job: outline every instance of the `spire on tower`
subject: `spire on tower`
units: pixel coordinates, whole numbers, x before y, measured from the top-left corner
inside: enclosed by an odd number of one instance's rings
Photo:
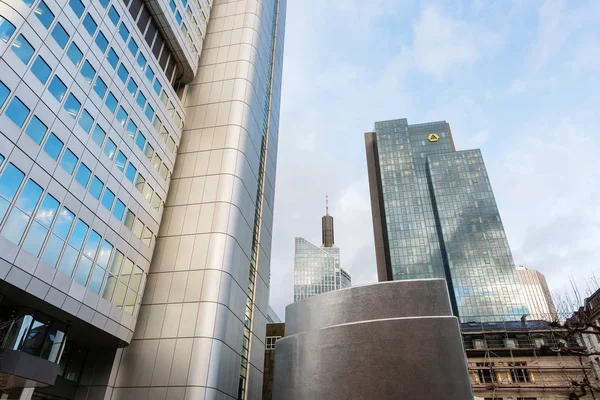
[[[328,195],[326,195],[326,213],[327,217],[329,215],[328,208]]]

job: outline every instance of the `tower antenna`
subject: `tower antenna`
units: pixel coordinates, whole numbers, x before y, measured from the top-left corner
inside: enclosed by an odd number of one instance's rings
[[[326,213],[327,217],[329,215],[328,208],[328,195],[326,195]]]

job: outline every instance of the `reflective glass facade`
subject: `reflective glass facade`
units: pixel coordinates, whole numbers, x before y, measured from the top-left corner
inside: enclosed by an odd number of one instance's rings
[[[316,246],[305,239],[300,237],[295,237],[295,244],[294,269],[294,302],[316,295],[334,290],[350,287],[352,282],[350,276],[346,271],[340,267],[340,252],[338,247],[332,247]]]
[[[479,150],[455,151],[450,126],[444,121],[409,126],[406,119],[375,122],[375,132],[367,134],[367,146],[378,265],[380,280],[395,280],[446,277],[455,312],[464,320],[502,319],[519,317],[527,311],[515,267],[482,158]]]

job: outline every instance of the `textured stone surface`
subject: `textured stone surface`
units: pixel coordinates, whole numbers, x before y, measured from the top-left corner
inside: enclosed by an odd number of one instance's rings
[[[472,398],[466,363],[457,319],[451,315],[448,295],[444,279],[389,282],[331,292],[310,298],[286,307],[286,337],[277,342],[276,346],[273,400],[366,399],[407,399],[464,400]]]

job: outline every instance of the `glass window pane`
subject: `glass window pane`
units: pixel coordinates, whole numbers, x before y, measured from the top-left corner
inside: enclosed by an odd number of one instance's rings
[[[30,43],[29,43],[21,33],[13,42],[11,46],[12,50],[17,56],[24,64],[28,64],[34,54],[34,50]]]
[[[42,246],[45,239],[48,233],[48,229],[44,227],[41,224],[34,222],[29,230],[22,247],[25,250],[34,256],[38,257]]]
[[[85,286],[91,271],[92,261],[87,258],[82,256],[80,259],[74,281],[84,286]]]
[[[140,53],[137,58],[137,63],[139,68],[143,71],[147,64],[147,60],[143,54],[141,53]]]
[[[127,68],[121,63],[121,64],[119,67],[117,74],[123,83],[125,83],[126,82],[129,75]]]
[[[143,231],[142,237],[142,241],[146,246],[150,247],[153,234],[153,232],[146,226]]]
[[[66,86],[58,76],[59,75],[55,75],[52,80],[48,87],[48,91],[55,97],[57,101],[61,102],[66,92]]]
[[[160,176],[165,180],[167,179],[168,171],[168,167],[167,169],[166,164],[163,163],[161,166],[160,172]]]
[[[91,84],[95,76],[96,72],[96,71],[89,62],[90,61],[86,60],[80,71],[81,75],[85,78],[87,82]]]
[[[137,129],[137,125],[132,121],[131,119],[127,125],[126,131],[130,139],[134,140],[138,127]]]
[[[124,257],[123,252],[122,254],[119,250],[115,250],[113,259],[111,260],[110,267],[110,272],[115,275],[119,274]]]
[[[151,67],[148,67],[146,70],[146,71],[145,75],[149,82],[152,82],[155,76],[154,72]]]
[[[104,148],[104,152],[110,160],[112,160],[115,154],[116,150],[116,146],[114,142],[109,138],[106,142]]]
[[[90,279],[89,286],[89,290],[90,290],[95,293],[99,294],[100,293],[100,289],[104,278],[105,272],[105,270],[96,265]]]
[[[74,215],[67,207],[63,207],[59,213],[57,220],[54,226],[53,231],[57,236],[63,239],[66,239],[72,224],[74,220]]]
[[[129,283],[129,287],[135,291],[138,292],[143,274],[143,270],[138,266],[136,264],[133,275],[130,282]]]
[[[137,136],[136,141],[136,143],[139,149],[143,151],[145,146],[146,140],[145,136],[140,131]]]
[[[67,148],[62,158],[60,163],[61,167],[65,169],[70,175],[72,175],[76,165],[78,161],[78,157],[73,154],[71,150]]]
[[[39,20],[46,29],[48,29],[52,23],[54,19],[54,15],[44,1],[42,0],[38,5],[34,11],[34,13]]]
[[[135,180],[135,186],[138,191],[142,192],[145,184],[145,178],[140,174],[138,174]]]
[[[124,225],[131,230],[135,221],[135,214],[132,213],[131,210],[128,209],[126,213],[125,222],[124,220]]]
[[[133,166],[131,162],[130,162],[127,167],[126,173],[125,174],[128,179],[132,182],[134,182],[134,179],[137,172],[137,169]]]
[[[48,240],[46,247],[42,256],[42,260],[47,264],[53,267],[56,267],[57,262],[60,256],[60,254],[64,245],[64,241],[59,238],[56,235],[52,234]]]
[[[99,2],[103,8],[106,8],[108,6],[109,2],[109,0],[99,0]]]
[[[69,3],[70,6],[76,15],[77,15],[80,19],[83,14],[85,7],[81,0],[70,0]]]
[[[115,197],[114,193],[109,189],[107,187],[104,192],[104,194],[102,198],[102,202],[103,206],[109,210],[111,210]]]
[[[128,283],[133,272],[134,263],[128,258],[127,257],[124,261],[121,272],[120,276],[120,280],[124,283],[126,284]]]
[[[44,147],[44,150],[52,159],[57,160],[59,156],[63,146],[63,142],[53,133],[51,133],[48,138]]]
[[[30,121],[25,131],[25,132],[35,143],[39,145],[42,141],[47,131],[47,126],[43,123],[41,121],[38,117],[34,115]]]
[[[90,185],[89,190],[90,194],[95,198],[99,200],[100,198],[101,193],[104,186],[103,182],[95,176],[94,176]]]
[[[69,243],[71,245],[78,250],[80,250],[82,246],[86,236],[89,226],[80,219],[78,219],[76,223],[70,238]]]
[[[78,123],[83,130],[87,133],[89,133],[91,129],[94,122],[94,120],[87,110],[85,108],[80,116]]]
[[[117,199],[117,201],[113,210],[113,214],[120,222],[123,218],[123,216],[125,209],[125,204],[119,199]]]
[[[10,93],[10,89],[1,81],[0,82],[0,108],[3,106]]]
[[[72,42],[67,51],[67,55],[70,60],[72,61],[75,66],[79,66],[83,56],[83,53],[75,43],[76,42]]]
[[[115,165],[122,171],[124,171],[126,162],[127,162],[127,159],[124,154],[120,151],[119,151],[116,158]]]
[[[47,193],[41,205],[38,209],[36,213],[35,220],[43,225],[43,226],[50,227],[56,215],[60,203],[51,195]]]
[[[94,20],[89,13],[87,13],[83,21],[83,25],[86,30],[90,35],[90,36],[94,36],[95,32],[97,28],[97,24]]]
[[[94,86],[94,90],[96,93],[100,98],[100,99],[104,99],[107,90],[107,86],[103,80],[99,77],[98,77],[95,82]]]
[[[13,208],[8,217],[6,221],[2,230],[2,236],[8,240],[16,245],[18,245],[22,237],[28,223],[31,218],[17,208]]]
[[[29,179],[25,185],[20,195],[17,200],[16,205],[19,209],[30,216],[37,205],[42,194],[43,190],[37,183],[30,179]]]
[[[10,201],[13,199],[24,177],[24,173],[16,167],[10,162],[5,169],[0,177],[0,194],[5,198]]]
[[[96,231],[92,230],[85,245],[84,252],[84,254],[90,258],[90,259],[94,259],[100,243],[101,237]]]
[[[64,104],[63,108],[74,118],[76,117],[78,112],[81,107],[81,104],[77,98],[71,93],[69,93],[69,95],[67,99]]]
[[[129,40],[128,48],[129,50],[134,57],[136,56],[139,49],[139,47],[133,38]]]
[[[145,105],[147,100],[143,93],[140,91],[137,97],[136,102],[141,109],[143,109]]]
[[[68,276],[71,277],[76,264],[79,253],[78,251],[74,249],[70,246],[66,246],[66,248],[62,257],[59,267],[59,271]]]
[[[117,26],[120,16],[119,14],[114,7],[112,5],[108,13],[109,18],[114,25]]]
[[[155,156],[153,162],[153,167],[158,171],[160,170],[160,166],[162,161],[159,155],[155,153]]]
[[[79,166],[77,172],[75,176],[75,180],[79,183],[86,189],[91,175],[91,171],[83,162],[79,164]]]
[[[113,248],[112,244],[105,240],[104,240],[97,258],[96,263],[103,268],[107,268]]]
[[[153,88],[157,95],[161,95],[160,94],[162,90],[162,85],[160,83],[158,79],[156,79],[154,83]]]
[[[172,152],[174,152],[175,148],[175,143],[173,138],[169,136],[169,138],[167,144],[167,148]]]
[[[147,143],[144,153],[147,158],[147,159],[151,160],[153,156],[154,152],[154,150],[150,143]]]
[[[113,48],[111,47],[108,54],[107,59],[109,63],[112,67],[115,70],[119,61],[119,58]]]
[[[146,201],[150,202],[153,192],[153,188],[148,184],[146,184],[143,190],[143,196]]]
[[[101,148],[105,138],[106,134],[105,132],[99,124],[96,124],[96,125],[92,134],[92,140]]]
[[[51,35],[57,43],[62,49],[64,49],[69,39],[69,35],[68,34],[64,28],[60,23],[57,23],[53,29]]]
[[[99,49],[100,49],[103,54],[105,53],[108,47],[108,40],[101,30],[97,35],[95,39],[95,43]]]
[[[28,116],[30,112],[30,110],[18,97],[14,97],[9,104],[5,112],[6,116],[12,121],[19,127],[23,127],[24,123]]]
[[[1,15],[0,18],[0,38],[3,42],[8,43],[8,42],[14,33],[16,29],[14,25],[9,21],[3,17]]]
[[[134,78],[130,78],[130,79],[127,86],[128,93],[129,92],[133,97],[137,91],[138,87],[138,86],[134,80],[132,79]]]
[[[32,72],[38,79],[42,84],[46,83],[52,71],[50,67],[41,56],[38,55],[32,65],[31,70]]]
[[[129,31],[127,27],[125,26],[123,22],[121,22],[121,23],[118,30],[119,33],[124,42],[126,42],[129,36]]]
[[[128,114],[121,105],[120,107],[119,105],[118,113],[117,111],[116,119],[120,124],[123,128],[128,118]]]
[[[113,113],[115,112],[117,105],[117,100],[115,96],[110,91],[105,101],[105,104],[109,110]]]
[[[154,110],[150,104],[148,104],[145,111],[145,114],[149,121],[152,121],[152,119],[154,115]]]
[[[123,305],[125,298],[126,289],[127,289],[126,285],[121,282],[118,282],[117,285],[113,300],[113,303],[119,308],[123,307]]]
[[[104,287],[102,293],[102,297],[106,300],[110,302],[117,282],[117,280],[114,276],[110,275],[109,275],[107,279]]]
[[[151,204],[153,208],[158,209],[160,206],[162,200],[160,196],[155,192],[152,197],[152,201]]]
[[[131,290],[127,290],[127,295],[125,299],[123,310],[129,314],[133,314],[134,309],[137,297],[137,293]]]

